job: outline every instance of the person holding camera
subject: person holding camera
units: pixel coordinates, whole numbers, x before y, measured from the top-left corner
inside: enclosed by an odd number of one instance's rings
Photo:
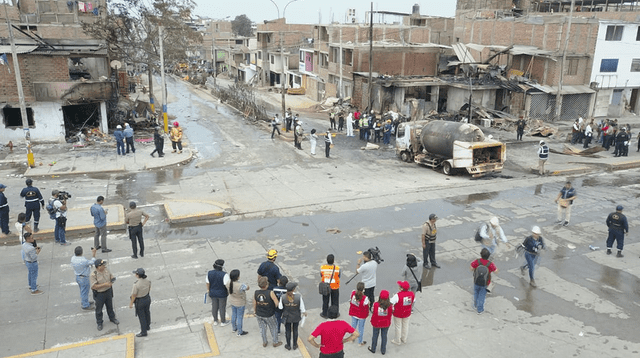
[[[371,309],[375,300],[375,292],[376,280],[377,268],[378,264],[377,261],[373,260],[371,252],[368,250],[363,252],[363,256],[358,260],[357,265],[356,273],[362,274],[362,281],[365,286],[364,294],[368,297],[369,301],[369,309]]]
[[[95,268],[90,277],[90,282],[95,302],[95,313],[98,331],[103,330],[103,307],[106,306],[107,313],[110,321],[117,325],[119,324],[113,309],[113,291],[112,286],[116,279],[106,267],[107,261],[98,258],[95,262]]]
[[[107,248],[107,220],[106,216],[109,210],[104,209],[102,205],[104,202],[104,196],[98,196],[97,201],[90,209],[91,214],[94,218],[94,225],[96,229],[94,237],[94,247],[96,250],[102,248],[102,252],[106,253],[113,251]]]
[[[28,281],[30,290],[32,295],[39,295],[45,293],[38,289],[37,281],[38,275],[38,256],[41,250],[41,248],[36,244],[33,236],[30,232],[26,232],[24,235],[25,242],[22,245],[22,251],[25,262],[28,269]]]
[[[54,232],[55,242],[65,246],[70,244],[66,242],[66,234],[67,210],[66,201],[67,203],[67,196],[65,192],[62,192],[56,189],[52,190],[52,197],[50,200],[55,211],[55,227]]]
[[[92,256],[91,260],[86,259],[83,255],[83,250],[81,246],[77,246],[74,251],[75,255],[71,259],[71,266],[73,267],[76,277],[76,281],[79,285],[81,302],[81,308],[84,310],[90,310],[94,308],[88,298],[90,283],[89,279],[91,266],[95,264],[96,260],[96,254],[97,250],[95,247],[91,248]]]

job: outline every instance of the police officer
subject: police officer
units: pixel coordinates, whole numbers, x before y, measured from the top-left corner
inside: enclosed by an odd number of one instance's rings
[[[626,142],[629,141],[629,136],[626,132],[626,128],[622,127],[619,132],[616,136],[615,140],[616,140],[614,155],[615,157],[619,157],[624,155],[625,153]]]
[[[539,159],[539,174],[544,176],[545,172],[544,166],[548,158],[549,151],[549,147],[546,144],[544,140],[541,140],[539,144],[538,152],[537,152]]]
[[[606,242],[607,248],[607,255],[611,254],[611,249],[614,241],[617,241],[617,250],[618,248],[617,257],[623,257],[622,252],[624,244],[624,234],[628,232],[628,222],[626,216],[622,213],[623,209],[623,205],[618,205],[615,212],[611,213],[607,218],[606,223],[608,227],[609,234]]]
[[[9,227],[9,205],[6,197],[4,192],[7,186],[3,184],[0,184],[0,228],[2,233],[6,235],[10,234]]]
[[[40,228],[38,228],[40,216],[40,211],[41,207],[44,208],[45,203],[42,195],[38,188],[32,186],[33,182],[32,179],[26,179],[26,183],[27,187],[23,189],[20,194],[21,197],[25,198],[26,218],[26,222],[30,221],[32,214],[34,218],[34,232],[38,232]]]

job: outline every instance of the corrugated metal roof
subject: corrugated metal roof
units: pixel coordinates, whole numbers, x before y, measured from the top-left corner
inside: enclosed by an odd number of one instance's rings
[[[452,47],[456,55],[462,64],[463,63],[474,63],[476,62],[469,50],[464,44],[460,43],[457,43],[452,45]]]
[[[39,47],[36,45],[16,45],[16,53],[19,54],[29,53],[33,51]],[[12,53],[11,46],[9,45],[4,45],[0,46],[0,53],[5,53],[9,54]]]

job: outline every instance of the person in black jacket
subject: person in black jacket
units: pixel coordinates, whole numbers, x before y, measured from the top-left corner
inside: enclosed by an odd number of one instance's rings
[[[164,155],[163,149],[164,145],[164,138],[160,132],[160,127],[155,127],[154,140],[155,148],[153,152],[151,152],[151,156],[154,157],[154,153],[156,153],[157,152],[159,157],[163,157]]]

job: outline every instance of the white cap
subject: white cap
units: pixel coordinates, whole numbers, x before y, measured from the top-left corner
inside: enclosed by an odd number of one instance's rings
[[[490,220],[490,224],[494,226],[498,226],[499,224],[499,219],[496,217],[492,217]]]
[[[537,226],[533,226],[532,229],[532,233],[534,233],[540,235],[541,233],[541,229]]]
[[[121,125],[117,125],[116,129],[122,129],[122,126]]]
[[[543,140],[541,140],[539,144],[541,145],[545,144],[545,141]]]

